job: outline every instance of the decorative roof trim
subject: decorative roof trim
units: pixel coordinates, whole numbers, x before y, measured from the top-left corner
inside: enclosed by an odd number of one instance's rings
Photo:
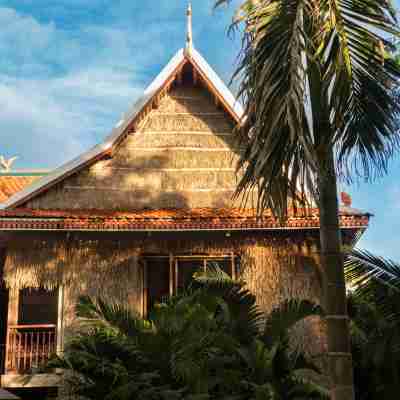
[[[118,122],[104,142],[96,146],[69,162],[57,168],[49,174],[39,179],[31,185],[10,197],[9,199],[0,205],[0,209],[7,209],[17,207],[70,176],[74,173],[91,164],[112,152],[112,148],[121,140],[129,127],[131,126],[135,119],[156,95],[163,89],[185,63],[188,62],[193,65],[230,114],[236,121],[240,121],[243,115],[243,110],[241,105],[235,98],[227,87],[197,50],[193,47],[190,58],[186,56],[184,49],[180,49],[155,79],[145,90],[143,94],[135,103],[123,119]]]
[[[205,230],[268,230],[319,229],[319,217],[317,211],[302,215],[296,214],[289,216],[285,224],[281,225],[277,219],[269,212],[258,218],[254,210],[197,208],[196,209],[176,209],[142,210],[128,212],[96,210],[45,210],[23,209],[6,210],[0,211],[0,230],[21,231],[25,230],[92,231],[144,231],[148,230],[165,231],[177,231],[186,230],[190,231]],[[352,229],[363,230],[367,228],[370,216],[366,214],[349,214],[345,212],[340,214],[340,229]]]

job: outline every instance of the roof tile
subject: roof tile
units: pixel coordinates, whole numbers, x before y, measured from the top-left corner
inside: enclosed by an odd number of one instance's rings
[[[257,217],[255,209],[221,208],[169,209],[121,211],[93,210],[43,210],[18,208],[9,210],[0,210],[0,229],[7,230],[22,230],[29,229],[52,230],[128,230],[207,230],[224,229],[228,230],[263,229],[299,229],[319,228],[319,217],[317,208],[306,212],[302,210],[296,213],[291,212],[287,220],[282,226],[269,210]],[[370,215],[356,211],[351,213],[347,210],[340,213],[340,224],[342,228],[367,228]]]
[[[18,192],[29,185],[41,176],[38,175],[28,176],[0,175],[0,203],[4,202],[10,197],[14,194]]]

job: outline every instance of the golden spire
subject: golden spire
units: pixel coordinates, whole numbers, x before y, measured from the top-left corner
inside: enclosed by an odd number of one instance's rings
[[[187,12],[187,30],[186,43],[185,54],[190,57],[192,52],[193,45],[192,34],[192,9],[191,4],[189,1]]]

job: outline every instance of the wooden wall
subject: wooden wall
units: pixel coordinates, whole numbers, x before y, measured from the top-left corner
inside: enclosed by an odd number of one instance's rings
[[[241,264],[238,278],[245,281],[248,287],[256,296],[258,304],[263,311],[268,312],[279,303],[288,298],[308,298],[320,304],[322,296],[322,275],[319,265],[318,239],[311,233],[307,236],[300,232],[263,234],[259,233],[239,234],[232,233],[232,237],[228,237],[223,232],[193,235],[175,233],[138,237],[132,234],[129,238],[108,237],[107,239],[88,239],[82,236],[72,236],[58,240],[50,239],[13,241],[9,249],[5,270],[5,280],[9,287],[45,286],[49,288],[64,285],[64,322],[67,335],[75,328],[74,306],[79,294],[100,295],[107,298],[129,303],[132,309],[140,313],[143,308],[143,271],[140,264],[140,255],[151,254],[177,255],[190,254],[229,254],[233,252],[240,257]],[[296,328],[296,339],[306,351],[319,354],[324,352],[325,342],[322,325],[317,321],[309,321]]]

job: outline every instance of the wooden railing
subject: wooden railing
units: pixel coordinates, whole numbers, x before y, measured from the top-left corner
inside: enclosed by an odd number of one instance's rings
[[[9,325],[8,332],[6,355],[6,373],[13,373],[22,374],[31,373],[43,366],[48,360],[51,355],[55,353],[56,349],[56,325],[49,324],[43,325]]]

